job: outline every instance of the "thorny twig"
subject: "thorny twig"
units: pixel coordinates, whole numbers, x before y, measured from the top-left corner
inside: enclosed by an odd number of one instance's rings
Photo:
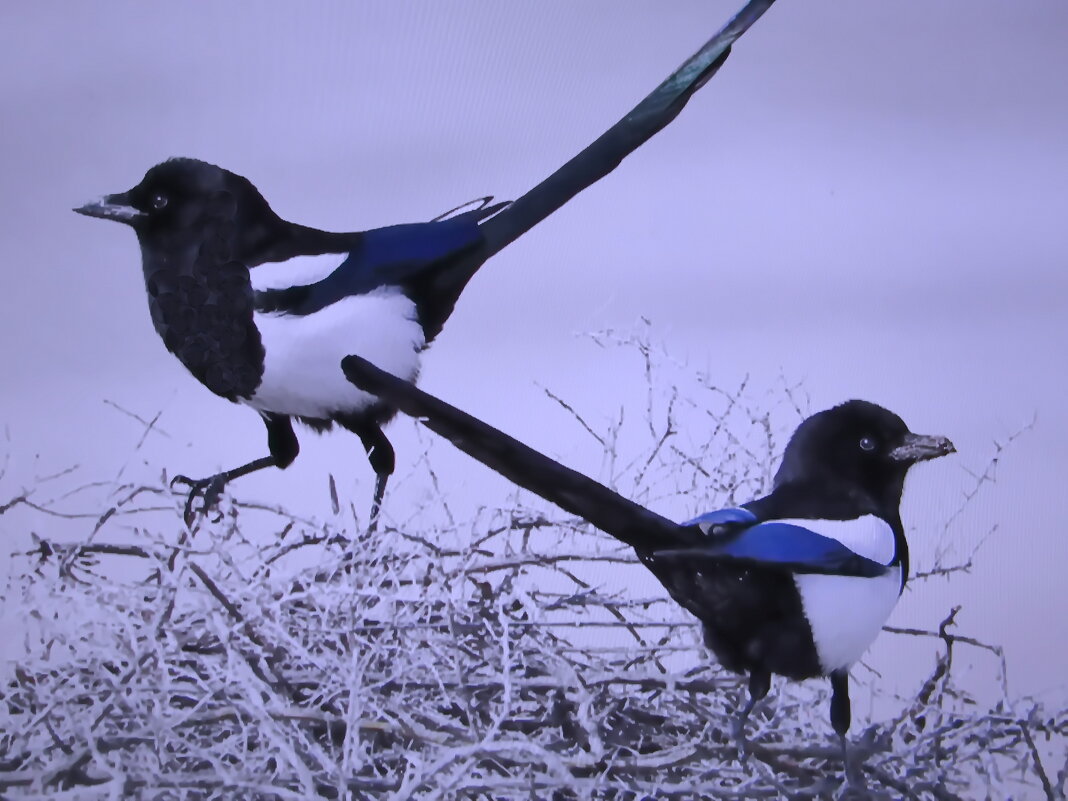
[[[460,525],[414,514],[401,525],[383,525],[375,536],[294,515],[265,504],[230,499],[227,519],[187,535],[164,486],[130,484],[118,488],[101,508],[70,513],[29,492],[7,503],[83,525],[81,538],[39,537],[37,547],[21,556],[5,597],[27,611],[35,625],[28,649],[0,685],[0,793],[52,794],[73,787],[85,798],[328,798],[613,799],[726,799],[847,797],[839,749],[827,731],[825,683],[780,684],[751,716],[752,764],[738,763],[730,731],[745,682],[717,668],[701,648],[695,621],[660,595],[635,592],[632,577],[643,574],[630,553],[578,521],[519,506],[487,511]],[[1062,797],[1068,766],[1052,777],[1043,763],[1043,747],[1062,750],[1068,737],[1068,711],[1000,700],[992,708],[980,704],[959,686],[955,644],[990,650],[1005,667],[1001,648],[951,630],[955,611],[935,630],[893,626],[887,631],[941,644],[930,672],[891,719],[872,722],[854,738],[872,797],[907,798],[1009,797],[1022,780],[1051,799]],[[729,392],[704,386],[703,404],[647,401],[652,441],[616,478],[688,515],[696,487],[703,509],[731,503],[731,493],[767,485],[777,436],[795,422],[803,403],[790,394],[782,424],[750,400],[750,383]],[[710,423],[694,443],[664,432],[697,431],[677,418],[693,411]],[[104,569],[116,555],[144,568],[117,579]],[[97,571],[73,582],[70,567],[99,559]],[[616,422],[600,440],[612,447],[620,430]],[[137,541],[120,538],[133,526]],[[680,383],[657,372],[657,382]]]

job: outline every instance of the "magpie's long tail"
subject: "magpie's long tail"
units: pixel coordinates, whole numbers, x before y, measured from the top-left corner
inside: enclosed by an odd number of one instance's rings
[[[386,403],[415,418],[428,428],[449,440],[458,448],[520,486],[550,501],[566,511],[586,520],[596,527],[638,550],[647,552],[667,547],[695,546],[700,535],[691,528],[685,528],[621,496],[599,483],[558,463],[498,430],[356,356],[349,356],[342,360],[342,368],[348,380],[360,389],[379,397]]]
[[[718,71],[730,53],[732,44],[756,22],[775,0],[749,0],[742,10],[698,51],[620,120],[577,155],[539,184],[481,225],[484,236],[483,244],[461,255],[448,267],[435,273],[431,295],[436,299],[433,313],[422,316],[428,342],[435,337],[451,314],[457,299],[469,280],[485,261],[566,203],[580,192],[613,171],[623,159],[672,121],[681,111],[692,95]]]

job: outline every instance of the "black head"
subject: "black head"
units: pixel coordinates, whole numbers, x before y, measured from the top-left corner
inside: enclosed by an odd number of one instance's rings
[[[852,400],[814,415],[802,422],[790,439],[774,481],[775,489],[785,484],[829,484],[834,490],[867,497],[874,501],[879,509],[896,510],[900,503],[905,475],[912,464],[956,452],[952,442],[945,436],[914,435],[897,415],[875,404],[859,400]]]
[[[280,222],[252,183],[245,178],[215,165],[189,158],[174,158],[152,167],[135,187],[125,192],[105,196],[73,210],[88,216],[119,221],[133,227],[143,244],[167,242],[172,236],[221,219],[241,223],[244,227],[243,235],[262,235],[262,228]]]

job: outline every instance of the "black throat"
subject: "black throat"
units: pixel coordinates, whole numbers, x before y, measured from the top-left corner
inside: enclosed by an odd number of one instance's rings
[[[141,236],[142,264],[150,312],[154,327],[166,346],[198,380],[214,393],[233,401],[250,397],[259,385],[264,370],[264,352],[259,332],[253,322],[253,293],[248,268],[231,256],[232,225],[227,222],[179,231],[163,237]]]

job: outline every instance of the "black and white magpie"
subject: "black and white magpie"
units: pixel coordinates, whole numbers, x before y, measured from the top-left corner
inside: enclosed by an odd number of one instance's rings
[[[737,736],[754,704],[768,692],[772,673],[796,680],[827,676],[832,684],[831,723],[843,744],[850,723],[849,670],[875,639],[897,601],[909,575],[908,547],[899,510],[907,470],[914,464],[956,451],[947,437],[914,435],[897,415],[873,403],[854,399],[803,420],[788,442],[770,494],[734,508],[715,511],[680,525],[624,498],[599,483],[544,456],[503,433],[357,357],[343,360],[344,375],[358,387],[416,419],[495,471],[629,545],[675,600],[701,621],[707,645],[725,668],[748,675],[750,698],[739,718]]]
[[[411,381],[417,378],[420,353],[442,328],[470,274],[448,269],[461,256],[484,242],[479,223],[508,204],[491,204],[489,198],[451,218],[350,233],[331,233],[281,220],[249,180],[215,165],[178,157],[152,167],[136,187],[75,209],[82,214],[125,222],[137,233],[152,323],[168,350],[213,393],[258,410],[267,427],[269,455],[203,480],[182,479],[193,485],[185,511],[188,520],[196,494],[203,492],[205,508],[211,506],[227,481],[269,466],[287,467],[299,453],[292,418],[322,432],[336,424],[359,435],[377,477],[371,516],[373,520],[396,462],[394,452],[381,427],[395,412],[345,381],[338,367],[342,356],[355,351]],[[279,267],[290,273],[278,286]]]
[[[621,160],[676,117],[693,93],[721,67],[736,39],[771,6],[773,0],[751,0],[734,19],[635,108],[578,155],[512,204],[490,204],[490,200],[448,219],[349,233],[330,233],[282,220],[248,180],[223,168],[192,159],[171,159],[150,169],[135,188],[74,209],[81,214],[124,222],[137,232],[153,325],[168,349],[213,393],[257,409],[267,426],[269,455],[199,481],[178,477],[192,486],[186,505],[186,520],[192,522],[194,500],[202,492],[204,509],[210,508],[228,481],[266,467],[287,467],[299,453],[292,418],[321,431],[337,424],[359,435],[377,477],[371,520],[373,526],[396,455],[381,428],[396,412],[348,384],[337,367],[343,355],[355,352],[412,381],[418,374],[420,354],[441,330],[468,281],[486,260],[617,166]],[[293,267],[299,275],[257,286],[257,272],[279,273],[270,262]]]

